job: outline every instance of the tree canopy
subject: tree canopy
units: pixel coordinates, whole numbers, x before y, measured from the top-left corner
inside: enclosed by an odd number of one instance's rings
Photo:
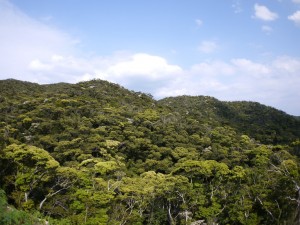
[[[100,80],[95,80],[73,84],[62,83],[47,85],[41,85],[14,80],[2,80],[0,87],[0,224],[7,224],[56,224],[158,224],[194,224],[248,224],[300,224],[300,166],[299,162],[300,150],[300,120],[283,112],[261,104],[252,102],[223,102],[211,97],[203,96],[183,96],[154,100],[151,95],[127,90],[119,85]]]

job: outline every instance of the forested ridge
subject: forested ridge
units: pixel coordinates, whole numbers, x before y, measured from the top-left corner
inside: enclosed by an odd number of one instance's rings
[[[0,224],[107,224],[111,225],[140,224],[190,224],[194,225],[207,224],[300,224],[300,177],[299,173],[300,141],[300,119],[273,108],[254,102],[224,102],[208,96],[184,96],[167,98],[157,101],[149,94],[127,90],[119,85],[100,80],[95,80],[73,84],[62,83],[42,85],[10,79],[0,81]]]

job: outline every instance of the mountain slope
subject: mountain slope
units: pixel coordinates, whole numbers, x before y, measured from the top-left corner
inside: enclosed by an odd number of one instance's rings
[[[34,97],[33,102],[44,101],[50,98],[58,97],[58,99],[66,101],[69,99],[80,98],[83,104],[85,100],[92,98],[95,104],[103,106],[124,107],[129,111],[139,111],[151,107],[156,104],[167,109],[171,112],[178,112],[182,118],[192,118],[203,123],[208,123],[214,126],[224,125],[228,125],[236,129],[239,133],[248,135],[264,143],[276,144],[277,143],[289,143],[300,137],[300,120],[281,111],[255,102],[238,101],[236,102],[222,102],[212,97],[204,96],[189,96],[171,97],[163,99],[157,102],[147,95],[130,91],[118,85],[110,83],[106,81],[96,80],[74,84],[61,83],[46,85],[40,85],[33,83],[10,79],[0,81],[0,102],[5,103],[5,98],[9,99],[10,103],[16,101],[29,107],[32,102],[26,102]],[[3,111],[2,118],[9,114]]]
[[[203,96],[191,97],[193,96],[181,96],[179,97],[172,97],[163,99],[159,101],[160,104],[180,113],[180,114],[200,121],[200,122],[209,121],[213,124],[228,125],[234,128],[241,133],[246,134],[264,143],[270,143],[274,144],[281,143],[288,143],[300,137],[300,121],[296,118],[274,108],[266,106],[256,102],[237,101],[235,102],[223,102],[211,97]]]
[[[87,97],[91,97],[98,100],[98,102],[103,104],[107,103],[107,99],[111,102],[118,101],[118,104],[130,103],[133,98],[141,104],[145,104],[150,101],[152,101],[150,97],[142,93],[138,93],[131,91],[127,90],[119,85],[111,83],[106,81],[98,80],[94,80],[86,82],[82,82],[75,84],[61,83],[53,84],[41,85],[34,83],[27,82],[11,79],[6,80],[0,80],[0,94],[2,98],[6,97],[10,100],[17,98],[19,100],[23,97],[27,98],[36,97],[42,98],[43,97],[52,97],[61,95],[65,95],[69,98],[79,96]]]

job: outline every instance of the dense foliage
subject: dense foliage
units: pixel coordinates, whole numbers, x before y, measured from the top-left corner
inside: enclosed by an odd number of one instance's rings
[[[5,224],[22,224],[22,218],[28,224],[43,224],[45,220],[52,224],[184,224],[300,224],[300,177],[299,173],[300,139],[300,120],[276,109],[252,102],[222,102],[210,97],[201,96],[195,97],[184,96],[156,101],[148,94],[133,92],[111,83],[99,80],[70,84],[63,83],[48,85],[41,85],[13,80],[0,81],[0,210],[0,221]],[[36,215],[32,218],[28,213]]]

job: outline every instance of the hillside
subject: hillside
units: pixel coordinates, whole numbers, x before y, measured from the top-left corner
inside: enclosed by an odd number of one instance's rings
[[[187,96],[167,98],[157,101],[147,94],[130,91],[118,85],[100,80],[95,80],[73,84],[62,83],[47,85],[42,85],[14,80],[2,80],[0,84],[0,192],[5,191],[8,203],[17,208],[21,212],[35,214],[53,224],[199,224],[201,222],[211,224],[299,224],[299,195],[300,177],[299,173],[300,129],[300,120],[276,109],[253,102],[223,102],[211,97],[199,96],[195,97]],[[10,216],[5,215],[0,218],[1,223]]]
[[[287,114],[277,109],[260,104],[256,102],[237,101],[235,102],[223,102],[211,97],[205,96],[199,96],[195,97],[191,96],[182,96],[178,97],[172,97],[163,99],[158,103],[171,108],[171,110],[178,112],[186,117],[192,118],[202,122],[206,121],[210,121],[214,124],[224,125],[228,125],[236,129],[239,133],[246,134],[264,143],[269,144],[289,143],[300,137],[300,122],[298,118]]]

